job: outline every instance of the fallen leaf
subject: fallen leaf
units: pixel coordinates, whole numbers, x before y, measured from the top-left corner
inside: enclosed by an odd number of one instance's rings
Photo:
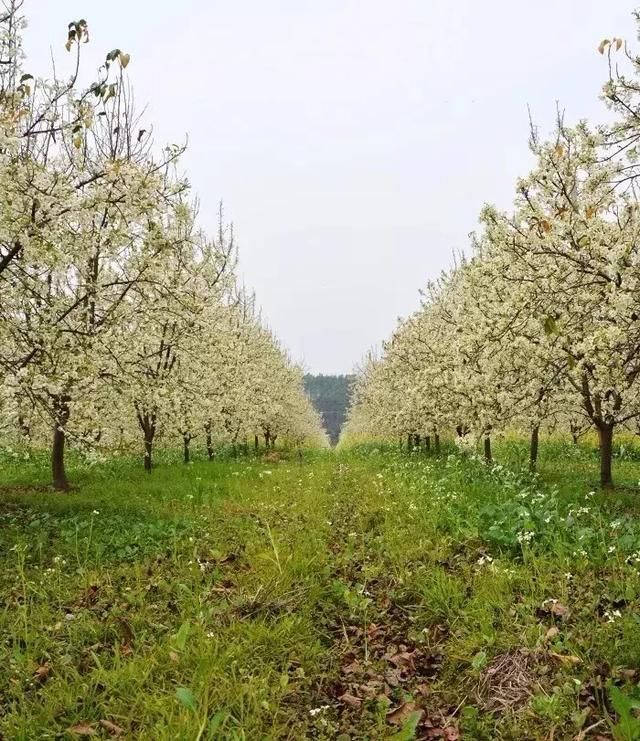
[[[402,725],[412,713],[416,712],[416,705],[412,702],[407,702],[402,705],[387,713],[386,717],[388,722],[397,725]]]
[[[99,721],[100,726],[114,736],[120,736],[125,733],[124,729],[112,722],[104,719]]]
[[[575,664],[583,663],[579,657],[572,655],[567,655],[561,654],[554,652],[550,652],[550,656],[564,663]]]
[[[92,726],[85,722],[80,722],[68,728],[68,732],[78,735],[83,736],[91,736],[96,735],[96,730]]]
[[[388,660],[397,667],[402,668],[406,668],[412,671],[415,671],[415,667],[414,658],[416,652],[409,652],[405,651],[390,657]]]
[[[38,667],[35,671],[33,676],[33,680],[42,684],[47,680],[51,672],[51,667],[47,664]]]
[[[172,661],[176,663],[179,662],[180,658],[178,654],[174,651],[170,651],[169,653],[169,657]]]
[[[566,606],[559,602],[553,602],[550,607],[550,612],[555,616],[564,619],[568,617],[570,613],[570,609]]]
[[[338,698],[338,699],[345,704],[355,708],[359,708],[362,704],[362,700],[355,696],[348,693],[345,693]]]
[[[556,626],[552,626],[546,633],[545,638],[548,640],[550,640],[558,635],[560,631],[559,630]]]

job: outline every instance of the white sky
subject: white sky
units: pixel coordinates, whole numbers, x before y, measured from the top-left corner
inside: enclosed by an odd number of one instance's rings
[[[271,0],[173,0],[26,0],[28,71],[46,75],[52,48],[60,74],[70,69],[71,60],[63,49],[68,21],[86,18],[92,34],[85,65],[93,71],[112,47],[131,53],[130,73],[139,106],[146,103],[158,144],[190,140],[184,167],[201,202],[201,218],[205,226],[215,226],[217,201],[224,200],[227,217],[234,221],[241,252],[241,274],[255,290],[268,322],[296,358],[312,372],[349,372],[366,351],[389,335],[398,318],[418,307],[418,289],[450,263],[453,250],[465,249],[483,203],[511,204],[514,180],[529,170],[527,103],[542,133],[551,130],[558,100],[571,121],[584,117],[597,121],[606,114],[598,96],[607,68],[596,48],[602,37],[621,36],[640,47],[631,13],[638,0]]]

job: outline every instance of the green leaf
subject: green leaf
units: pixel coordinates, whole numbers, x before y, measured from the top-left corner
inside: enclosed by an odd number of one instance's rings
[[[479,671],[483,669],[487,664],[487,654],[483,651],[478,651],[474,656],[471,663],[473,670]]]
[[[119,60],[121,64],[122,68],[126,68],[128,65],[130,61],[130,54],[122,52],[120,52],[119,56]]]
[[[190,629],[190,625],[189,621],[185,621],[180,627],[175,637],[175,644],[178,649],[182,651],[185,649],[186,643],[189,633]]]
[[[214,738],[214,734],[218,731],[227,718],[227,711],[218,711],[210,720],[208,729],[209,737]]]
[[[195,712],[197,712],[197,702],[195,697],[193,693],[189,688],[183,687],[177,687],[175,693],[176,699],[184,706],[190,709]]]
[[[387,741],[411,741],[415,739],[417,727],[422,715],[422,711],[415,711],[408,715],[401,729],[401,730],[389,737]]]

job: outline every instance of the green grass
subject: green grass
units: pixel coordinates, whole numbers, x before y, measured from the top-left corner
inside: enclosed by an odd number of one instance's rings
[[[72,470],[77,489],[65,496],[37,487],[48,478],[44,460],[0,459],[0,737],[11,739],[64,739],[93,729],[95,736],[146,739],[333,739],[436,738],[507,739],[577,738],[582,730],[605,738],[640,739],[640,722],[635,718],[640,646],[640,496],[632,490],[640,478],[640,463],[627,448],[616,462],[616,475],[625,488],[609,494],[594,493],[598,458],[591,447],[548,443],[541,448],[541,474],[533,479],[521,471],[527,449],[515,441],[496,446],[498,467],[446,451],[439,457],[371,447],[277,462],[232,460],[160,465],[149,477],[134,462],[124,460]]]

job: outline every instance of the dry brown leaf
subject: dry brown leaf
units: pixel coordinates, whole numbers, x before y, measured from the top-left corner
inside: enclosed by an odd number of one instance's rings
[[[406,667],[415,670],[414,656],[416,652],[403,651],[389,658],[389,662],[393,664],[397,667]]]
[[[618,52],[621,48],[623,44],[623,40],[621,38],[617,38],[616,41],[616,49]]]
[[[603,39],[599,45],[598,50],[600,54],[604,54],[605,49],[606,49],[610,42],[608,39]]]
[[[355,696],[348,693],[344,693],[343,695],[338,698],[338,699],[345,704],[355,708],[359,708],[362,704],[362,700]]]
[[[51,668],[47,663],[38,667],[35,671],[33,676],[33,680],[40,683],[44,683],[49,677],[51,672]]]
[[[559,630],[556,626],[553,626],[547,631],[545,636],[546,640],[550,640],[558,635],[560,631]]]
[[[553,602],[549,608],[551,613],[555,616],[564,619],[568,617],[570,613],[570,609],[566,606],[559,602]]]
[[[386,717],[388,722],[397,725],[402,725],[412,713],[416,711],[416,706],[414,702],[407,702],[402,705],[387,713]]]
[[[124,729],[119,726],[111,721],[103,719],[99,721],[100,726],[114,736],[120,736],[125,733]]]
[[[85,722],[80,722],[68,728],[67,731],[73,734],[83,736],[92,736],[96,735],[96,730],[89,724]]]

